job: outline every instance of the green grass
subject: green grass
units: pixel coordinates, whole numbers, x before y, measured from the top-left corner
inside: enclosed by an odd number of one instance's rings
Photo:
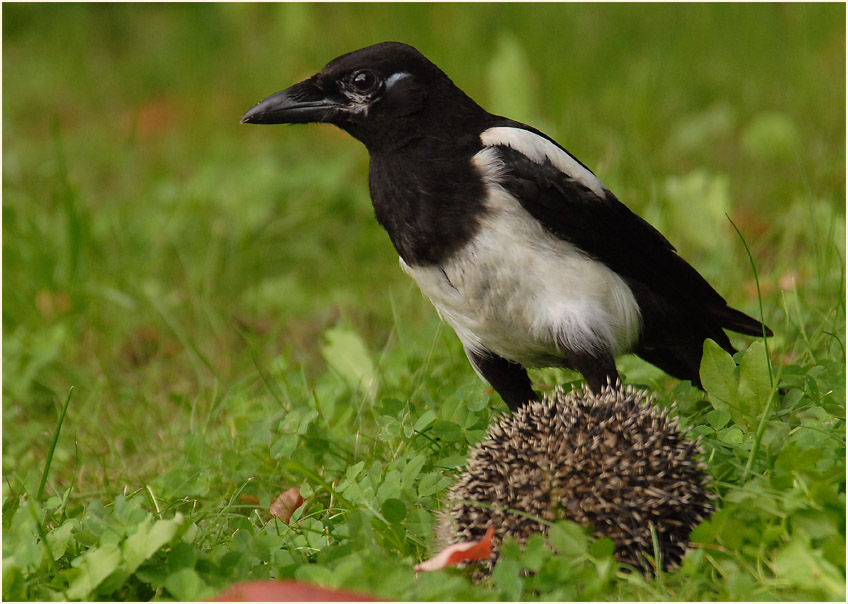
[[[547,599],[838,599],[845,598],[845,7],[840,5],[267,5],[73,5],[3,4],[3,599],[198,599],[239,580],[285,576],[400,599],[448,600]],[[523,554],[510,548],[489,584],[475,585],[458,570],[414,577],[413,564],[433,554],[432,521],[456,468],[505,405],[476,378],[454,336],[397,266],[396,254],[374,218],[367,192],[367,153],[358,143],[330,127],[250,128],[237,122],[253,102],[313,72],[341,52],[391,38],[415,44],[486,108],[538,125],[586,162],[629,206],[655,224],[734,306],[759,316],[757,272],[763,317],[776,333],[766,344],[733,337],[743,350],[735,359],[709,348],[702,369],[707,396],[631,357],[620,360],[628,382],[650,388],[703,438],[719,510],[691,536],[696,543],[680,570],[649,579],[621,572],[602,541],[579,538]],[[289,525],[267,519],[268,504],[294,484],[307,500]],[[576,374],[545,369],[532,374],[538,384],[576,382]]]

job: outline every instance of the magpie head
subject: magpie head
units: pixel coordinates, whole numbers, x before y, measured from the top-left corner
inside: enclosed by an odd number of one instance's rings
[[[455,120],[466,120],[472,115],[486,114],[477,104],[463,93],[439,68],[411,46],[396,42],[384,42],[345,54],[331,61],[320,72],[305,80],[260,101],[242,116],[241,123],[266,124],[322,122],[333,124],[345,130],[365,144],[371,152],[396,149],[415,139],[432,133],[433,126],[444,125],[446,112]]]

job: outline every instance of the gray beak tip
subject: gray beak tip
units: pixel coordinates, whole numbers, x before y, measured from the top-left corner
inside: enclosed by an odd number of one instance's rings
[[[261,100],[260,103],[258,103],[249,109],[241,118],[239,123],[244,124],[250,123],[254,123],[256,120],[265,110],[259,108],[262,104]]]

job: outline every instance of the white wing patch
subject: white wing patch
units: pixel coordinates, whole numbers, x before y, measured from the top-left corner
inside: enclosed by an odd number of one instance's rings
[[[571,178],[587,187],[600,197],[604,198],[606,188],[598,178],[569,154],[547,139],[527,130],[514,127],[495,127],[485,130],[480,136],[482,143],[486,146],[507,146],[521,153],[536,163],[543,164],[547,159],[558,169]]]

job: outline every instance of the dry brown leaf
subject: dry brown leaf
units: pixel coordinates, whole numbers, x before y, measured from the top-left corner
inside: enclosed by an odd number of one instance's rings
[[[303,504],[304,500],[300,493],[300,487],[294,486],[281,493],[275,501],[270,504],[269,511],[273,517],[277,517],[287,524],[295,510]]]

